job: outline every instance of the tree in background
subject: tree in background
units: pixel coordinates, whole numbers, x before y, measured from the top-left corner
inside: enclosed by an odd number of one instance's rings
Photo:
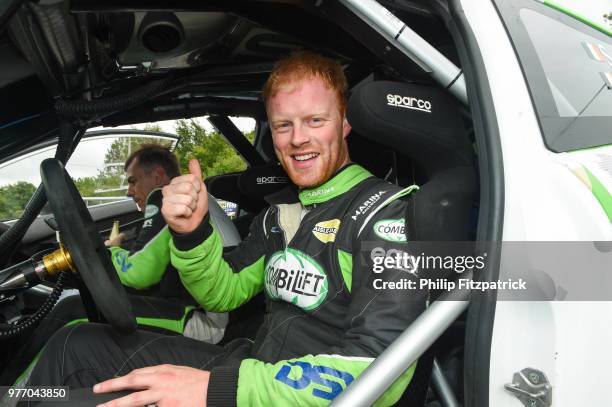
[[[98,177],[84,177],[73,180],[81,196],[88,197],[95,196],[96,186],[97,185],[96,178]]]
[[[175,126],[175,131],[181,138],[175,152],[179,160],[181,173],[188,173],[188,161],[195,157],[199,162],[205,177],[234,172],[246,170],[246,164],[229,143],[217,132],[207,132],[205,128],[196,121],[192,119],[190,120],[177,120]],[[254,133],[253,131],[246,134],[248,140],[253,144]]]
[[[0,220],[10,220],[19,218],[23,212],[25,206],[37,188],[31,183],[23,181],[19,181],[19,182],[0,187]]]

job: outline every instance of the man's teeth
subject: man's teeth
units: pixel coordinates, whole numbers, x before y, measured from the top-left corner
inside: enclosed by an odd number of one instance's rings
[[[294,158],[299,161],[304,161],[315,157],[319,155],[318,153],[311,153],[309,154],[299,155],[295,155]]]

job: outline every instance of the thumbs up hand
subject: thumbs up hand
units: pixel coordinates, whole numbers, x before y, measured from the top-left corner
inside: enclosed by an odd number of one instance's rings
[[[189,174],[183,175],[173,178],[169,184],[163,187],[162,191],[163,197],[161,212],[170,228],[176,232],[181,233],[190,233],[198,227],[208,212],[208,195],[206,187],[203,181],[200,165],[197,160],[193,159],[189,161]]]

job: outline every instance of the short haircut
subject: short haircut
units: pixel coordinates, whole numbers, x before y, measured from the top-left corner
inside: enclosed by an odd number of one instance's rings
[[[125,172],[127,169],[136,158],[138,161],[138,165],[147,173],[151,172],[155,166],[159,166],[164,169],[169,178],[173,178],[180,175],[179,165],[176,157],[168,148],[158,144],[142,144],[139,149],[132,152],[125,162],[124,168]]]
[[[339,62],[327,57],[308,51],[297,51],[292,53],[287,57],[278,61],[275,65],[267,81],[264,86],[262,95],[265,102],[276,95],[282,86],[290,82],[313,78],[318,78],[322,80],[326,86],[336,94],[338,100],[340,113],[343,117],[345,115],[347,103],[348,83],[342,67]]]

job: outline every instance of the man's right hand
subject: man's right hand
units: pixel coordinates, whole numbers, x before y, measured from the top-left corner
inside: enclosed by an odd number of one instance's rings
[[[207,190],[203,181],[200,165],[197,160],[193,159],[189,163],[189,174],[184,175],[173,178],[170,183],[162,188],[163,199],[161,212],[170,228],[174,231],[180,233],[190,233],[198,227],[208,212],[208,197]]]

